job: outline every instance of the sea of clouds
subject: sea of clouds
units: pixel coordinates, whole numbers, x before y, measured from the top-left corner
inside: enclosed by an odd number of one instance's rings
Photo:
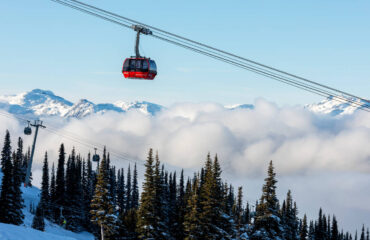
[[[49,131],[41,129],[38,141],[33,175],[35,185],[40,184],[42,157],[47,150],[51,161],[56,163],[58,147],[64,141],[68,152],[74,146],[84,155],[93,151],[93,148],[80,143],[99,143],[117,154],[112,154],[112,162],[119,167],[127,167],[127,162],[124,158],[145,160],[149,147],[159,151],[161,161],[175,169],[184,168],[189,174],[203,165],[208,151],[213,156],[217,154],[221,162],[227,181],[245,186],[247,199],[254,200],[258,198],[265,174],[268,162],[273,160],[280,182],[278,195],[283,196],[288,189],[292,189],[300,206],[314,217],[320,206],[339,215],[348,227],[353,229],[355,224],[370,223],[370,143],[370,113],[363,111],[358,111],[352,115],[333,117],[325,115],[317,115],[300,106],[286,106],[282,107],[263,99],[256,99],[253,109],[238,109],[230,110],[219,104],[213,103],[178,103],[163,110],[154,116],[144,114],[136,109],[123,114],[113,112],[92,115],[80,120],[76,119],[63,120],[54,118],[44,119]],[[11,133],[13,142],[22,134],[22,124],[11,119],[1,118],[0,123],[2,127],[1,139],[8,128]],[[30,145],[33,137],[24,137],[26,145]],[[50,133],[57,128],[59,135]],[[78,142],[71,139],[79,136]],[[125,156],[119,159],[118,154]]]

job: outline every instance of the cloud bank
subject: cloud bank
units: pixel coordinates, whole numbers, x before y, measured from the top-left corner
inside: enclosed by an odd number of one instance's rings
[[[262,99],[256,99],[254,109],[241,109],[229,110],[218,104],[212,103],[182,103],[173,105],[153,117],[134,110],[122,114],[111,112],[100,115],[92,115],[81,120],[74,119],[64,123],[55,119],[45,119],[45,125],[58,126],[62,135],[68,135],[72,133],[89,142],[100,143],[113,151],[122,153],[133,158],[145,159],[147,150],[151,147],[159,151],[162,162],[183,168],[197,168],[202,166],[207,153],[218,154],[225,171],[241,175],[258,176],[265,172],[266,162],[273,160],[279,171],[279,175],[302,174],[318,171],[346,171],[370,173],[370,114],[359,111],[353,115],[337,118],[316,115],[300,107],[279,107],[275,104]],[[75,147],[86,153],[93,150],[68,138],[62,138],[47,131],[40,131],[40,137],[38,141],[38,152],[51,151],[52,157],[57,150],[59,144],[63,142],[69,147]],[[1,119],[3,129],[7,128],[16,134],[21,134],[19,125],[8,119]],[[30,144],[31,139],[25,141]]]

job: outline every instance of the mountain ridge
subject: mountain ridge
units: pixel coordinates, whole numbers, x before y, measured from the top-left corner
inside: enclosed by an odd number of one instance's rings
[[[100,103],[96,104],[86,99],[81,99],[75,103],[69,101],[62,97],[56,95],[50,90],[35,89],[30,91],[12,95],[6,95],[0,96],[0,108],[13,114],[28,115],[33,115],[38,117],[55,116],[66,118],[82,118],[95,113],[103,114],[108,111],[112,111],[120,113],[128,112],[128,110],[135,109],[145,114],[154,115],[165,107],[157,104],[144,101],[136,101],[132,102],[118,101],[114,103]]]
[[[110,111],[118,113],[123,113],[134,109],[148,115],[154,115],[166,108],[161,105],[145,101],[137,101],[129,102],[121,100],[111,103],[98,103],[96,104],[86,99],[81,99],[74,103],[62,97],[56,95],[50,90],[35,89],[30,91],[12,95],[4,95],[0,96],[0,109],[4,110],[12,114],[21,115],[25,115],[37,117],[51,117],[55,116],[65,118],[75,118],[80,119],[93,114],[103,114]],[[316,114],[322,115],[339,116],[352,114],[367,103],[365,101],[358,99],[350,99],[358,104],[356,106],[339,101],[333,97],[329,97],[317,103],[308,104],[303,107]],[[254,109],[254,105],[250,104],[236,104],[234,105],[224,106],[227,110],[246,109]]]

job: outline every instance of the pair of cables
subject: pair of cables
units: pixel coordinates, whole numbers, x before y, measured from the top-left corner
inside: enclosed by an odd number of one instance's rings
[[[135,29],[135,26],[141,26],[150,29],[151,33],[147,35],[160,40],[197,53],[255,73],[280,82],[327,98],[331,98],[341,103],[345,103],[365,111],[370,112],[370,101],[361,97],[355,95],[299,76],[287,72],[255,61],[205,44],[158,28],[105,10],[76,0],[50,0],[57,3],[113,23],[117,24],[123,27],[131,29]]]

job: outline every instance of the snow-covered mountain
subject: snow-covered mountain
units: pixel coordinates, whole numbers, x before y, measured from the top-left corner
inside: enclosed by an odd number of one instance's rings
[[[336,116],[347,115],[352,114],[359,109],[364,106],[369,105],[366,101],[354,98],[350,99],[350,100],[355,103],[346,103],[337,98],[331,96],[325,99],[318,103],[306,105],[305,108],[306,108],[313,112],[317,114],[323,114],[327,115]],[[340,97],[343,98],[345,97]]]
[[[144,101],[136,101],[132,102],[118,101],[111,103],[96,104],[86,99],[82,99],[75,103],[70,102],[62,97],[55,95],[52,91],[37,89],[34,90],[14,95],[10,95],[0,96],[0,109],[1,109],[13,114],[30,116],[43,117],[54,116],[66,118],[83,118],[92,114],[103,114],[110,111],[121,113],[134,109],[148,115],[154,115],[165,108],[157,104]],[[310,104],[303,107],[317,114],[323,114],[333,116],[338,116],[352,114],[362,106],[367,105],[366,101],[355,99],[350,99],[359,105],[344,103],[333,97],[330,97],[318,103]],[[224,107],[227,109],[233,110],[238,109],[252,109],[255,107],[250,104],[237,104]]]
[[[67,118],[73,117],[76,118],[82,118],[94,113],[98,113],[102,114],[108,111],[112,111],[122,113],[132,109],[136,109],[148,115],[153,115],[160,111],[163,107],[157,104],[143,101],[128,102],[120,101],[113,103],[95,104],[85,99],[82,99],[75,103],[73,103],[61,97],[57,96],[52,91],[37,89],[31,91],[13,95],[0,96],[0,108],[13,114],[22,115],[31,115],[40,117],[57,116]]]

